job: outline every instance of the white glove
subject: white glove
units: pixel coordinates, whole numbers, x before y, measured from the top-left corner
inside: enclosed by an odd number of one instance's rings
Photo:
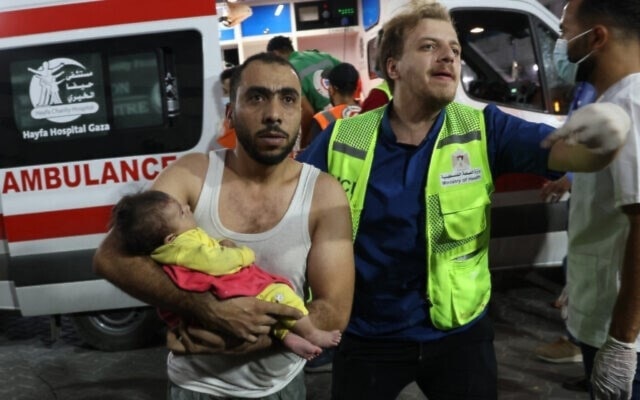
[[[594,362],[591,378],[591,382],[594,399],[599,400],[619,399],[626,400],[630,399],[632,394],[632,385],[636,370],[637,356],[634,343],[623,343],[608,335],[608,338],[604,345],[597,351]]]
[[[603,102],[586,105],[574,111],[564,125],[553,132],[543,140],[542,147],[550,147],[557,141],[563,139],[569,144],[581,143],[595,153],[605,154],[616,150],[624,144],[631,125],[630,117],[619,105]]]

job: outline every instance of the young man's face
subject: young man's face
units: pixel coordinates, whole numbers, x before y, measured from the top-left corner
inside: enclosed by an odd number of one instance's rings
[[[581,0],[573,0],[568,2],[564,9],[560,20],[561,38],[562,38],[568,41],[567,48],[568,57],[571,62],[575,62],[583,57],[591,50],[588,47],[588,31],[590,27],[584,27],[577,15]]]
[[[394,96],[396,90],[402,91],[408,97],[443,106],[449,103],[454,99],[459,81],[461,65],[460,53],[461,49],[455,29],[450,22],[433,19],[422,19],[414,29],[406,33],[403,55],[397,60],[393,60],[387,66],[390,76],[395,82]]]
[[[260,61],[254,61],[243,71],[237,91],[236,101],[232,105],[232,122],[235,129],[238,141],[243,148],[254,160],[266,165],[274,165],[279,163],[287,157],[293,148],[300,128],[301,110],[301,89],[298,77],[289,66],[277,64],[267,64]]]
[[[197,223],[190,209],[189,205],[180,204],[177,200],[171,199],[167,204],[164,211],[164,216],[168,225],[172,228],[173,233],[177,235],[189,230],[197,227]]]

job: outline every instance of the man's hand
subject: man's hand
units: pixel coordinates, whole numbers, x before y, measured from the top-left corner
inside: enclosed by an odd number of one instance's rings
[[[205,327],[211,330],[224,332],[251,343],[255,343],[261,335],[268,335],[277,320],[283,318],[299,319],[303,316],[301,311],[289,306],[260,300],[253,297],[238,297],[218,302],[210,293],[204,293],[200,296],[206,297],[200,303],[199,311],[195,313],[196,320]]]
[[[549,148],[558,140],[564,140],[568,144],[582,144],[593,152],[599,154],[605,154],[615,151],[625,143],[631,122],[627,113],[619,106],[612,103],[593,103],[580,108],[573,113],[563,126],[553,132],[542,141],[542,147]]]
[[[540,196],[542,200],[548,203],[555,203],[561,200],[565,193],[571,190],[571,181],[566,174],[559,179],[552,181],[546,182],[541,189]]]
[[[182,325],[167,332],[167,348],[177,354],[242,354],[267,348],[273,344],[270,335],[261,335],[256,342],[252,343],[244,341],[200,328],[190,327],[187,328]]]
[[[610,335],[606,342],[597,352],[591,377],[591,381],[593,393],[596,400],[617,400],[619,399],[626,400],[631,398],[632,390],[632,385],[636,370],[637,358],[637,354],[635,348],[635,344],[624,343],[617,340]]]

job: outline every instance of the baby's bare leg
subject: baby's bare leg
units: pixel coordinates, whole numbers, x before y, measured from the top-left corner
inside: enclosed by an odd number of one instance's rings
[[[317,356],[322,352],[321,348],[315,345],[306,339],[293,332],[289,331],[282,340],[284,345],[293,352],[299,356],[307,360],[311,360]]]
[[[324,348],[334,347],[338,345],[341,339],[341,334],[339,330],[329,331],[321,330],[314,326],[308,315],[296,321],[290,330],[295,333],[306,339],[314,345]]]

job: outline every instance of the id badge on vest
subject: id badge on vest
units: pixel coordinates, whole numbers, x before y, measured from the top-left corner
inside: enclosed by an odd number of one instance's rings
[[[451,155],[452,171],[443,173],[440,174],[440,184],[444,187],[469,183],[480,181],[482,178],[482,173],[480,168],[472,168],[470,160],[469,153],[462,150],[463,149],[458,149]]]

